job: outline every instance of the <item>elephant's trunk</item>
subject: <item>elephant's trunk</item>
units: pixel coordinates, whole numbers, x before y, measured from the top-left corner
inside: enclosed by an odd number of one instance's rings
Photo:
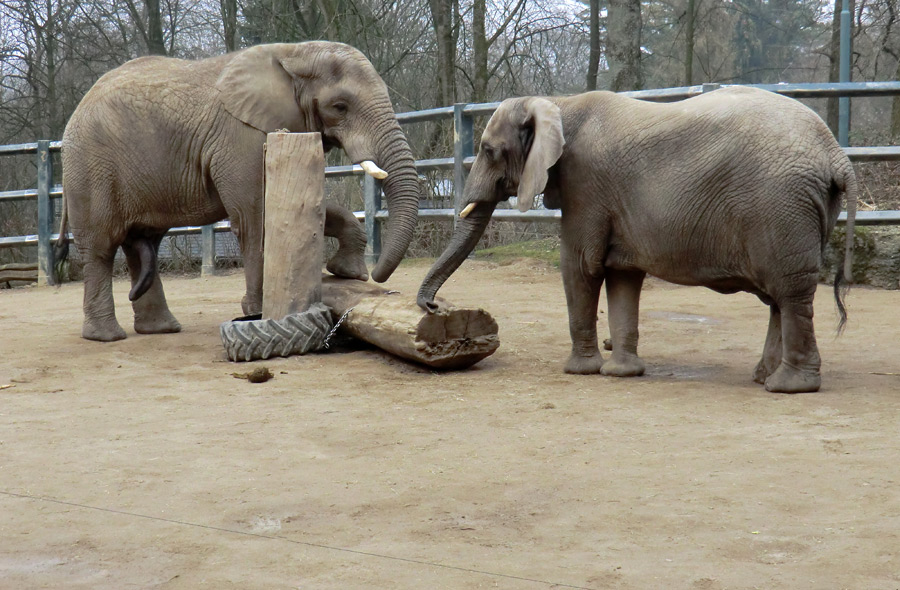
[[[420,191],[419,181],[410,147],[395,118],[390,131],[382,135],[377,142],[378,165],[387,172],[387,178],[382,182],[389,215],[381,254],[370,276],[379,283],[387,280],[403,258],[412,240],[417,221]]]
[[[424,309],[431,312],[436,311],[438,306],[434,303],[434,298],[437,292],[445,282],[458,268],[475,247],[485,230],[495,208],[496,203],[480,203],[464,218],[457,219],[457,225],[449,245],[428,272],[420,287],[417,298],[417,304]]]

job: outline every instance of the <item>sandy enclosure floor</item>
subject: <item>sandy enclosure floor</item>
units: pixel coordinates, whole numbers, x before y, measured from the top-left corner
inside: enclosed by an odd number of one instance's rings
[[[768,393],[749,379],[763,346],[768,310],[751,295],[726,295],[649,281],[641,304],[641,352],[650,369],[646,377],[628,380],[561,373],[570,345],[559,271],[526,260],[505,266],[469,261],[440,293],[458,305],[485,307],[498,320],[502,345],[497,353],[466,372],[439,375],[369,349],[266,361],[276,378],[257,385],[231,376],[254,367],[226,362],[217,325],[240,314],[243,276],[165,279],[169,302],[185,329],[178,335],[134,335],[125,281],[114,284],[118,315],[130,338],[104,345],[80,339],[82,285],[0,291],[0,388],[0,427],[0,589],[163,589],[454,589],[469,588],[900,589],[900,292],[855,288],[850,295],[850,324],[844,336],[834,339],[835,311],[829,288],[823,286],[816,301],[818,337],[823,359],[823,391],[793,396]],[[428,267],[416,262],[403,265],[388,286],[413,296]]]

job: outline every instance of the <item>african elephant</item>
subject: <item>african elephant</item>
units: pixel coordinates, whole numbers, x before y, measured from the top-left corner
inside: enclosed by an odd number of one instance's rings
[[[267,131],[321,132],[323,148],[342,147],[352,161],[380,178],[387,173],[383,186],[389,213],[384,250],[371,275],[379,283],[387,279],[405,255],[417,220],[419,182],[409,144],[400,128],[385,85],[370,62],[357,50],[344,44],[316,41],[303,43],[261,45],[196,62],[155,56],[136,59],[104,75],[85,95],[66,126],[62,144],[64,207],[61,236],[68,222],[84,260],[84,338],[108,342],[125,338],[114,311],[111,283],[114,254],[122,245],[132,280],[131,299],[135,316],[134,327],[138,333],[178,332],[181,327],[168,308],[156,266],[157,249],[165,232],[173,226],[207,224],[229,217],[243,254],[246,285],[242,306],[245,314],[259,313],[262,304],[263,150]],[[339,249],[326,268],[336,275],[364,280],[369,278],[364,260],[365,234],[351,212],[328,204],[324,234],[339,238]],[[63,236],[57,246],[63,258],[68,247]]]
[[[646,367],[637,354],[639,295],[646,273],[677,284],[705,286],[722,293],[752,292],[770,307],[770,320],[763,353],[752,378],[774,392],[816,391],[820,386],[820,361],[813,328],[813,304],[821,255],[845,197],[849,215],[844,268],[837,273],[835,293],[842,325],[846,317],[838,284],[849,275],[857,186],[853,167],[821,119],[797,101],[761,90],[735,87],[721,89],[676,103],[660,104],[641,101],[602,91],[562,98],[527,97],[503,101],[487,125],[464,192],[465,207],[449,246],[426,275],[417,297],[420,307],[435,309],[434,294],[474,248],[499,201],[518,194],[518,207],[525,212],[542,191],[546,207],[561,209],[561,265],[573,348],[564,370],[569,373],[635,376],[643,373]],[[596,324],[600,286],[605,280],[613,352],[605,363],[598,348]]]

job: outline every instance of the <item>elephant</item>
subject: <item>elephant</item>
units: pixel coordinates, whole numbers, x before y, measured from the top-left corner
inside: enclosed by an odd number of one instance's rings
[[[389,214],[383,252],[372,271],[374,281],[385,282],[401,261],[410,243],[418,216],[419,181],[409,144],[398,122],[385,84],[364,54],[342,43],[313,41],[259,45],[216,57],[194,61],[162,57],[141,57],[104,74],[83,97],[66,126],[62,142],[64,202],[57,253],[63,261],[68,251],[67,224],[84,259],[84,339],[112,342],[127,337],[116,318],[112,293],[113,258],[119,246],[123,247],[132,283],[130,294],[134,313],[134,330],[139,333],[169,333],[181,329],[168,307],[156,265],[160,240],[174,226],[209,224],[228,217],[242,249],[246,286],[242,307],[245,315],[259,314],[262,305],[263,251],[263,173],[266,132],[320,132],[324,151],[341,147],[352,161],[382,181]],[[339,248],[325,268],[338,276],[368,280],[364,255],[366,234],[351,212],[328,203],[323,234],[338,238]]]
[[[646,365],[637,354],[639,299],[645,274],[683,285],[705,286],[721,293],[750,292],[770,307],[769,324],[762,356],[752,375],[771,392],[816,392],[821,386],[820,361],[813,326],[813,303],[822,252],[846,198],[848,214],[843,268],[836,273],[835,294],[842,330],[846,317],[841,283],[850,277],[857,183],[852,165],[821,118],[798,101],[763,90],[744,87],[726,87],[674,103],[652,103],[602,91],[564,97],[527,97],[503,100],[487,124],[463,194],[463,207],[450,243],[423,279],[417,298],[420,307],[435,311],[435,294],[476,245],[498,203],[516,195],[519,210],[527,211],[541,192],[546,208],[561,209],[560,264],[566,298],[572,349],[564,369],[567,373],[642,376]],[[604,361],[597,345],[598,292],[605,281],[612,354]]]

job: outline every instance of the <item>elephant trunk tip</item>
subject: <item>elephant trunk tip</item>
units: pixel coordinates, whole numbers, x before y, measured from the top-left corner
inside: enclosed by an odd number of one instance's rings
[[[418,306],[424,310],[429,313],[436,313],[439,309],[439,305],[434,301],[433,296],[429,296],[425,294],[420,293],[417,298],[417,302]]]

